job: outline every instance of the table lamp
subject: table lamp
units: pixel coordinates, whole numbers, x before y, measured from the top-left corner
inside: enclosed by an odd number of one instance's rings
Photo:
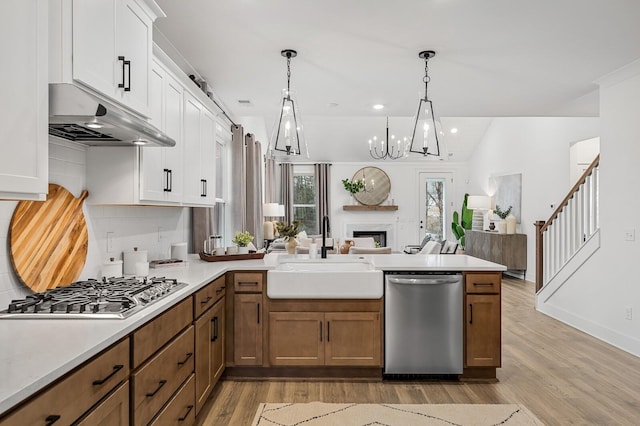
[[[491,209],[491,197],[484,195],[469,195],[467,201],[467,208],[473,210],[472,225],[472,230],[483,230],[484,220],[484,216],[485,212]]]
[[[275,222],[271,220],[276,217],[284,217],[284,206],[277,203],[263,203],[263,215],[266,219],[263,225],[264,238],[268,240],[273,240],[275,237]]]

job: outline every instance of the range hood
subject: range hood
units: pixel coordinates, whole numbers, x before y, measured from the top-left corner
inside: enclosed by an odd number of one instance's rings
[[[175,146],[176,142],[154,126],[119,107],[112,103],[104,101],[81,87],[73,84],[58,83],[60,84],[49,84],[49,134],[55,136],[92,146],[143,146],[170,147]]]

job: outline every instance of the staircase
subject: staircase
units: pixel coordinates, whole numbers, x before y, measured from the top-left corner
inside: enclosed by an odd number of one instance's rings
[[[536,231],[536,290],[538,300],[546,301],[575,272],[600,246],[599,215],[599,154],[575,184],[547,221],[535,221]]]

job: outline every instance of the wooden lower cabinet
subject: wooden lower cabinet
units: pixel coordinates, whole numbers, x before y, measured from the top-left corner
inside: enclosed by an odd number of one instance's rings
[[[234,297],[234,363],[238,366],[258,366],[263,364],[263,341],[262,337],[263,331],[263,316],[262,293],[236,293]]]
[[[316,312],[269,312],[269,360],[271,365],[278,366],[282,365],[293,366],[317,366],[325,364],[324,330],[323,330],[325,314]]]
[[[465,327],[466,337],[466,348],[465,365],[468,367],[501,367],[501,346],[500,295],[487,294],[487,295],[470,294],[466,296],[466,323]]]
[[[180,388],[155,419],[149,424],[160,426],[186,426],[195,424],[195,410],[195,376],[193,373],[189,378]]]
[[[272,366],[369,366],[376,367],[382,365],[381,355],[382,353],[381,316],[380,312],[269,312],[269,361]]]
[[[77,423],[77,426],[124,426],[129,424],[129,381],[126,381],[102,402],[92,410]]]
[[[195,414],[197,415],[211,393],[215,385],[224,371],[225,363],[225,340],[224,336],[225,324],[225,298],[222,297],[208,310],[199,318],[195,322],[195,393],[196,397],[195,408]]]

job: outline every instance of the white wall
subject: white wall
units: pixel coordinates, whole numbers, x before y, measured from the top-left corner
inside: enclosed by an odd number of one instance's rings
[[[481,142],[476,148],[468,165],[469,171],[469,194],[489,194],[489,176],[522,173],[521,223],[517,225],[516,232],[527,234],[527,269],[526,278],[531,281],[535,281],[535,230],[533,223],[538,220],[546,220],[552,212],[551,205],[557,205],[565,196],[573,184],[570,180],[569,156],[570,146],[573,142],[599,136],[599,120],[595,118],[495,118]]]
[[[418,227],[420,218],[419,203],[418,172],[452,172],[454,180],[453,185],[453,194],[449,194],[453,204],[451,209],[459,211],[464,193],[467,191],[467,178],[466,165],[462,163],[445,162],[424,160],[408,162],[398,161],[374,161],[363,163],[345,163],[333,162],[331,168],[331,222],[332,236],[342,240],[346,235],[346,223],[394,224],[396,236],[392,249],[401,251],[407,244],[419,244],[421,240]],[[351,178],[357,170],[366,166],[375,166],[386,172],[391,182],[391,189],[390,196],[398,206],[398,210],[389,212],[381,211],[364,212],[360,211],[345,211],[341,208],[350,202],[349,193],[345,190],[341,181],[345,178]],[[450,216],[446,222],[445,227],[450,234]],[[450,235],[446,238],[454,238]]]
[[[141,250],[148,250],[149,259],[168,258],[170,254],[170,244],[176,242],[187,241],[190,230],[190,210],[186,208],[163,207],[91,206],[85,203],[83,208],[89,232],[89,243],[86,263],[79,279],[98,278],[101,264],[112,256],[122,260],[122,250],[131,250],[135,245]],[[86,147],[74,143],[52,138],[50,142],[50,182],[62,185],[77,197],[86,186],[85,166],[86,162]],[[32,292],[18,280],[11,264],[8,237],[9,224],[17,202],[9,201],[0,201],[0,310],[5,309],[11,299],[23,297]],[[106,236],[107,231],[114,231],[113,252],[107,253]]]
[[[570,150],[570,182],[577,182],[584,172],[589,166],[600,152],[600,138],[599,137],[577,142],[571,145]]]
[[[640,179],[638,160],[640,156],[640,119],[640,60],[602,80],[600,92],[601,135],[600,146],[601,155],[600,168],[600,217],[601,247],[547,302],[538,301],[538,309],[640,357],[640,287],[632,266],[640,259],[640,235],[636,235],[636,241],[624,241],[624,230],[629,229],[639,230],[637,212],[640,208],[637,186]],[[625,319],[626,308],[632,308],[632,320]]]

